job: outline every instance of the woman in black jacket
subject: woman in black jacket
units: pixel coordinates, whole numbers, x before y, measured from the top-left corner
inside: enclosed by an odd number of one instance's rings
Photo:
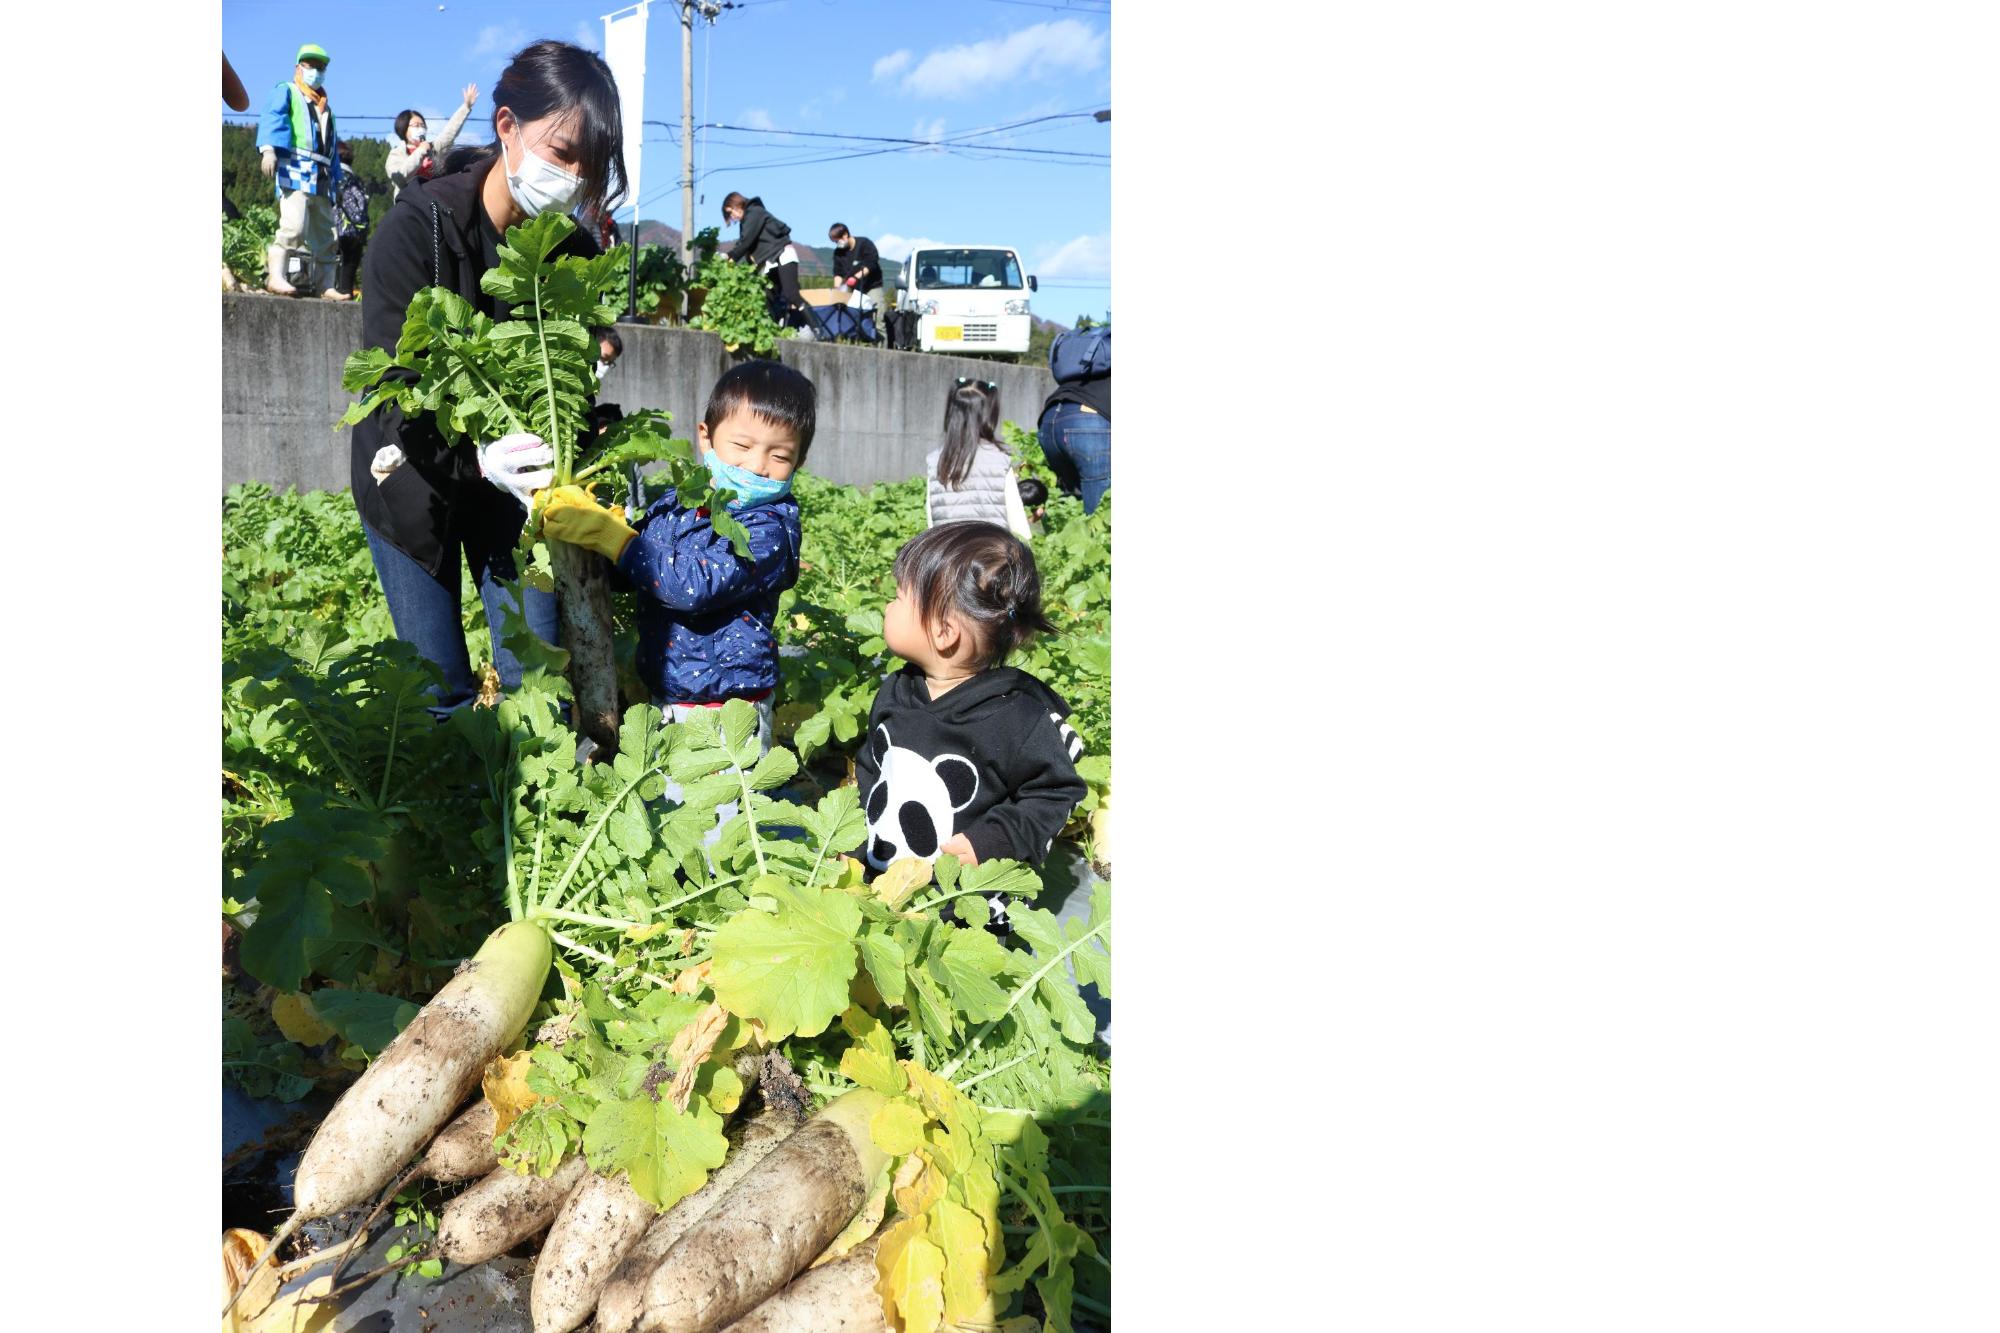
[[[730,192],[722,203],[724,221],[739,224],[739,239],[726,253],[730,261],[741,262],[747,260],[756,265],[762,274],[775,274],[776,290],[773,315],[781,324],[795,327],[802,323],[794,313],[800,303],[798,275],[799,265],[797,253],[790,240],[790,228],[766,210],[759,197],[747,197],[737,192]]]
[[[480,290],[480,277],[498,264],[497,248],[507,228],[544,211],[569,212],[579,205],[601,209],[626,188],[618,94],[609,67],[594,53],[566,43],[544,40],[519,51],[493,90],[493,145],[455,149],[437,176],[407,186],[384,216],[364,258],[363,346],[395,351],[412,296],[425,286],[442,285],[494,319],[507,318],[508,307]],[[509,615],[524,615],[528,627],[547,642],[558,637],[553,594],[521,586],[513,553],[533,490],[548,483],[553,453],[539,437],[522,432],[494,441],[452,440],[430,412],[408,417],[391,404],[360,421],[352,431],[352,492],[399,639],[412,643],[445,677],[433,711],[447,713],[476,696],[459,605],[461,551],[481,596],[493,645],[493,662],[504,688],[518,686],[523,666],[502,644]],[[590,257],[599,249],[581,227],[557,251]]]

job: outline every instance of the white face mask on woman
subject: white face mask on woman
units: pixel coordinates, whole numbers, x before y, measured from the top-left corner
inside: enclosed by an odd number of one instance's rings
[[[500,144],[509,191],[515,202],[527,216],[534,217],[545,211],[568,212],[584,188],[582,178],[560,168],[528,149],[523,135],[521,163],[518,172],[510,165],[504,135]]]
[[[423,142],[427,137],[427,128],[422,125],[413,125],[408,128],[407,137],[410,143],[415,144]]]

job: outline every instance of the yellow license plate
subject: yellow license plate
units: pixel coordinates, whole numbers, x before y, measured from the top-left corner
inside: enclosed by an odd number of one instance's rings
[[[935,326],[933,333],[934,338],[938,340],[963,340],[963,325],[950,325],[948,326]]]

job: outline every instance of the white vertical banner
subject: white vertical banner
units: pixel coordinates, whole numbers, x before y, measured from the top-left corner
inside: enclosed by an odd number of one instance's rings
[[[627,175],[626,203],[632,208],[632,242],[637,243],[638,210],[643,132],[643,96],[646,56],[647,3],[605,17],[604,56],[618,88],[624,136],[624,158]]]

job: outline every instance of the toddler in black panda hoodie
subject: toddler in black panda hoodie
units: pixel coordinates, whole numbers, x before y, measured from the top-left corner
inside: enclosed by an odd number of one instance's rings
[[[868,826],[865,860],[877,871],[906,856],[930,862],[939,854],[954,854],[967,866],[1003,857],[1039,866],[1087,788],[1074,767],[1084,747],[1066,719],[1070,707],[1037,678],[1000,663],[1035,633],[1053,631],[1041,610],[1038,574],[1029,548],[1004,528],[984,522],[955,522],[933,527],[901,548],[893,569],[898,593],[884,613],[884,641],[907,665],[884,680],[875,700],[855,772]]]

